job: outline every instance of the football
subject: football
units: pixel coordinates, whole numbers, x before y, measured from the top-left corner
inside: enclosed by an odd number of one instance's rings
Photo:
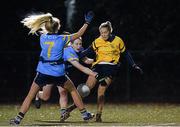
[[[84,83],[79,85],[78,85],[77,89],[79,93],[82,97],[85,97],[89,95],[90,94],[90,90],[88,86]]]

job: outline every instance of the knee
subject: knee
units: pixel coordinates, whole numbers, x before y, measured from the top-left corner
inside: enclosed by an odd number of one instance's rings
[[[105,92],[103,91],[99,91],[98,94],[99,98],[101,95],[102,97],[105,96]]]
[[[85,84],[91,89],[95,87],[97,81],[96,78],[95,78],[91,76],[89,76],[89,77]]]
[[[46,101],[49,100],[50,96],[48,95],[43,95],[43,96],[42,100]]]
[[[67,84],[65,84],[64,87],[67,91],[71,93],[73,91],[76,89],[74,85],[75,84],[69,83]]]
[[[62,97],[66,97],[67,95],[67,91],[66,90],[62,90],[60,93],[61,98]]]

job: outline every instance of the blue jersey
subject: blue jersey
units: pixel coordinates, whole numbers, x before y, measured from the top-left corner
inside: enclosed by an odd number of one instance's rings
[[[66,47],[64,50],[63,58],[65,62],[65,64],[66,70],[70,68],[71,67],[73,66],[68,62],[71,61],[75,60],[79,61],[79,57],[78,57],[77,53],[72,46],[68,46],[70,47]]]
[[[65,62],[65,68],[67,72],[68,70],[68,69],[72,67],[72,66],[73,65],[68,62],[71,61],[75,60],[79,61],[79,56],[80,52],[84,50],[84,48],[82,47],[79,52],[76,52],[74,48],[71,46],[67,47],[64,49],[64,51],[63,58]]]
[[[40,55],[44,60],[49,61],[55,61],[63,58],[63,50],[65,45],[70,41],[71,41],[71,36],[67,35],[60,35],[52,34],[54,35],[46,34],[42,34],[40,38],[40,42],[41,48],[42,50]],[[39,61],[37,68],[37,71],[41,73],[53,76],[61,76],[65,74],[65,68],[64,64],[61,64],[53,65],[48,62],[45,62]]]

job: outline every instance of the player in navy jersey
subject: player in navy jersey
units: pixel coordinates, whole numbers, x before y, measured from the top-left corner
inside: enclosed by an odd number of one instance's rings
[[[131,55],[127,49],[126,48],[123,40],[119,37],[112,34],[113,29],[111,23],[108,21],[103,23],[99,26],[99,30],[100,36],[93,41],[92,45],[81,53],[81,58],[83,55],[87,56],[87,54],[91,54],[94,53],[95,55],[95,60],[92,64],[92,70],[99,73],[98,74],[99,76],[95,78],[91,76],[89,76],[85,84],[91,89],[95,87],[96,84],[98,84],[97,97],[97,107],[96,122],[102,122],[101,118],[105,100],[105,94],[107,89],[112,83],[113,79],[116,75],[118,68],[118,64],[120,61],[121,56],[124,60],[125,57],[127,61],[132,68],[137,71],[141,74],[143,74],[143,70],[135,63]],[[67,111],[71,112],[71,111],[77,107],[74,104],[67,108]],[[82,84],[80,84],[79,87],[80,95],[83,95]]]
[[[69,35],[59,35],[57,34],[59,29],[60,29],[60,20],[57,18],[52,16],[52,14],[48,13],[46,14],[30,15],[22,20],[21,22],[25,26],[30,29],[30,34],[37,34],[37,32],[41,33],[40,38],[41,52],[38,65],[36,71],[37,69],[37,74],[32,84],[28,94],[20,108],[18,115],[14,118],[10,120],[10,124],[15,125],[19,125],[24,116],[30,107],[31,103],[33,99],[36,95],[40,88],[48,84],[58,85],[56,86],[60,89],[60,86],[70,92],[74,102],[79,109],[81,113],[84,120],[88,120],[94,117],[93,116],[93,115],[85,109],[83,102],[75,87],[72,83],[65,75],[65,67],[63,63],[63,50],[65,46],[66,45],[71,41],[72,41],[78,38],[83,35],[91,21],[93,17],[93,16],[92,12],[88,12],[85,16],[85,22],[84,24],[79,31],[73,34]]]
[[[69,43],[71,43],[71,45],[70,45],[64,49],[63,57],[65,64],[66,72],[67,76],[69,72],[70,73],[68,70],[70,70],[73,66],[83,72],[88,75],[90,75],[94,77],[98,74],[94,72],[93,71],[86,67],[85,67],[78,62],[80,61],[79,58],[78,53],[83,50],[82,44],[82,40],[83,39],[79,38],[75,40]],[[62,86],[60,89],[60,97],[59,101],[61,109],[60,110],[61,116],[60,121],[62,122],[69,117],[69,112],[66,112],[66,109],[68,105],[68,101],[67,90],[65,90]],[[36,94],[35,106],[40,109],[41,103],[40,99],[45,101],[49,99],[51,94],[51,90],[53,86],[54,85],[48,85],[44,86],[42,91],[39,91],[37,95]],[[91,60],[92,59],[84,58],[83,61],[88,64]]]

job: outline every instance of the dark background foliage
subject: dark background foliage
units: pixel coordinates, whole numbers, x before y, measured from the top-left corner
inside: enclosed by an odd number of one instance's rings
[[[179,37],[180,15],[180,4],[179,0],[119,0],[115,1],[103,0],[76,0],[75,7],[76,10],[72,19],[72,27],[69,29],[67,22],[67,1],[57,0],[55,1],[43,0],[33,1],[28,0],[24,1],[7,1],[1,5],[1,32],[0,36],[1,41],[0,54],[1,58],[0,85],[0,102],[11,102],[22,101],[26,95],[29,89],[36,72],[35,71],[40,50],[38,36],[28,36],[29,29],[23,27],[20,22],[26,15],[34,13],[50,12],[61,20],[62,27],[60,33],[63,31],[76,32],[81,27],[84,22],[84,15],[88,10],[93,10],[96,16],[83,36],[83,44],[85,48],[89,46],[94,39],[99,36],[98,28],[101,23],[109,20],[113,26],[113,33],[121,37],[124,41],[128,49],[136,62],[144,71],[144,75],[140,75],[136,73],[128,66],[127,62],[123,60],[118,74],[113,83],[109,88],[106,95],[107,97],[107,101],[122,102],[144,101],[173,102],[179,102],[180,98],[180,82],[179,78],[180,72],[179,61],[180,53]],[[79,83],[85,82],[86,76],[74,69],[73,73],[77,75],[73,77],[76,85]],[[85,100],[94,102],[96,99],[96,89],[93,90],[91,96]],[[58,101],[58,94],[55,88],[51,100]]]

